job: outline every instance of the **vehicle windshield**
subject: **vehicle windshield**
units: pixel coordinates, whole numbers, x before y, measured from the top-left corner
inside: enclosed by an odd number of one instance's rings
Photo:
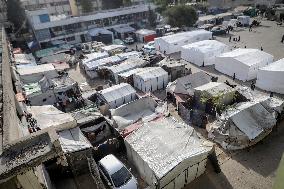
[[[131,178],[132,177],[128,170],[124,167],[122,167],[122,168],[113,174],[111,176],[113,182],[116,187],[120,187],[121,186],[128,182]]]

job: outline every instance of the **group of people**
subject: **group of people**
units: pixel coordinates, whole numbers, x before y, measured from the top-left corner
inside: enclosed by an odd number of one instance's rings
[[[238,37],[234,37],[233,40],[234,41],[239,42],[241,38],[240,37],[239,35]],[[232,38],[232,36],[229,37],[229,42],[231,42]]]

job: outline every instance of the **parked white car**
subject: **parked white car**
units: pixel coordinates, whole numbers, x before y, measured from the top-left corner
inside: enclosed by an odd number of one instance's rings
[[[145,54],[155,55],[156,54],[156,50],[154,44],[156,43],[152,42],[149,42],[145,45],[144,45],[142,49]]]
[[[117,159],[114,155],[110,154],[101,159],[98,164],[99,171],[103,179],[111,189],[138,189],[138,184],[136,179],[135,178],[122,162]]]

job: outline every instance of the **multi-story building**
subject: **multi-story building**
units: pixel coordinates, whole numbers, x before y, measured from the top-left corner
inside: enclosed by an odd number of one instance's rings
[[[254,6],[258,4],[263,4],[269,6],[271,6],[275,4],[276,0],[208,0],[208,3],[209,7],[225,8],[232,7],[232,8],[243,5],[246,6]]]
[[[0,26],[1,24],[1,23],[5,22],[7,19],[7,13],[6,0],[0,0]]]
[[[102,11],[89,15],[82,16],[76,17],[65,17],[57,18],[59,17],[50,16],[47,9],[45,9],[34,11],[27,11],[27,13],[30,25],[36,40],[42,47],[48,46],[52,41],[56,41],[61,40],[68,42],[70,44],[74,44],[82,42],[86,42],[86,35],[89,29],[98,28],[102,28],[109,29],[117,27],[122,24],[136,24],[138,25],[146,21],[149,10],[149,6],[152,10],[155,5],[144,4],[134,6]]]
[[[45,8],[46,10],[47,8],[51,16],[52,15],[61,15],[59,14],[72,15],[73,13],[71,7],[72,4],[74,4],[73,0],[20,0],[24,9],[26,10],[33,11]]]

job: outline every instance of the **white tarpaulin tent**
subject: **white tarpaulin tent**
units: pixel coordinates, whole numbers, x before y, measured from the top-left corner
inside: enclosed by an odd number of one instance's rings
[[[121,106],[116,109],[111,110],[111,114],[112,118],[115,122],[115,126],[116,126],[118,130],[122,130],[127,126],[136,122],[142,120],[142,122],[147,122],[152,120],[156,118],[161,115],[163,115],[167,108],[166,109],[166,104],[163,103],[162,105],[158,104],[153,98],[149,97],[145,97],[138,99],[127,104]]]
[[[102,69],[106,69],[111,75],[111,80],[112,80],[116,83],[118,83],[118,74],[129,71],[130,70],[137,68],[144,67],[148,62],[146,60],[139,58],[129,58],[120,64],[111,66],[109,67],[102,67]]]
[[[79,127],[75,127],[77,128],[74,128],[58,132],[59,140],[61,146],[64,153],[70,153],[79,151],[84,150],[89,148],[93,148],[91,144],[85,136],[84,136]]]
[[[147,69],[144,71],[139,72],[134,74],[133,76],[134,86],[135,87],[144,92],[151,92],[162,89],[166,87],[168,83],[168,74],[165,70],[160,67],[152,67],[152,69]]]
[[[33,66],[18,68],[17,71],[19,74],[21,81],[26,84],[31,83],[35,83],[39,81],[44,77],[48,78],[46,79],[51,79],[56,77],[59,75],[52,64],[43,64],[41,65]]]
[[[178,122],[171,118],[162,118],[157,120],[145,123],[137,130],[125,138],[125,143],[128,159],[134,164],[141,176],[151,188],[162,189],[160,188],[180,189],[204,173],[206,166],[208,154],[212,151],[212,143],[206,141],[200,138],[192,127]]]
[[[111,65],[119,63],[124,60],[119,57],[115,55],[116,56],[112,56],[108,57],[93,61],[91,61],[87,63],[85,63],[84,68],[86,72],[87,75],[92,79],[99,76],[98,75],[97,70],[99,67],[108,66],[106,65],[111,66]]]
[[[273,127],[276,125],[276,121],[277,115],[283,111],[283,107],[284,103],[283,100],[263,96],[255,100],[247,102],[240,103],[235,107],[229,109],[222,113],[222,115],[214,122],[210,126],[208,133],[208,137],[220,144],[223,148],[231,150],[242,149],[250,146],[255,144],[261,140],[271,132]]]
[[[189,44],[181,47],[181,58],[187,61],[197,65],[200,66],[204,65],[204,66],[208,65],[212,65],[215,64],[215,57],[229,51],[229,46],[223,43],[219,42],[215,40],[203,40],[205,41],[201,41],[194,43]]]
[[[130,85],[126,83],[120,83],[122,84],[115,85],[113,86],[98,92],[98,95],[99,101],[106,103],[109,107],[109,109],[117,108],[118,107],[124,104],[132,101],[136,99],[137,99],[136,90]]]
[[[86,56],[86,58],[82,60],[82,65],[85,67],[87,63],[101,59],[108,57],[109,57],[109,54],[108,53],[103,51],[104,52],[96,52],[89,54],[84,55]]]
[[[45,105],[43,106],[28,106],[27,109],[37,121],[37,124],[40,129],[44,129],[50,127],[70,128],[75,127],[77,123],[76,122],[74,118],[69,113],[65,113],[59,110],[52,105]]]
[[[164,53],[169,54],[181,51],[181,47],[188,44],[204,40],[208,40],[212,38],[212,33],[208,31],[204,30],[195,30],[197,31],[192,31],[179,33],[171,35],[158,38],[155,38],[155,46],[156,50],[157,50]]]
[[[267,66],[260,68],[257,75],[256,86],[264,90],[284,94],[284,58],[282,59],[270,64]]]
[[[240,80],[245,81],[251,80],[256,78],[259,68],[263,67],[273,62],[273,56],[265,52],[261,51],[257,49],[237,49],[230,52],[224,53],[219,56],[216,57],[215,62],[215,69],[227,75],[232,76],[235,74],[235,77]]]
[[[116,55],[123,59],[132,58],[138,58],[142,57],[142,52],[134,51],[130,51],[132,52],[121,53]]]

